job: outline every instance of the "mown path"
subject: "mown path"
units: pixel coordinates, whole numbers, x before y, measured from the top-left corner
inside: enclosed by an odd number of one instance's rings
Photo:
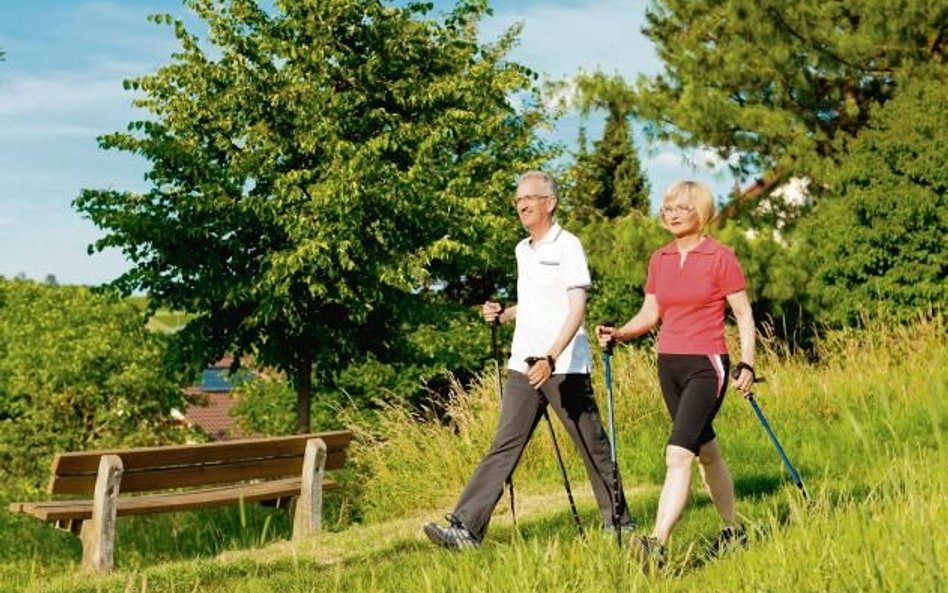
[[[288,557],[304,557],[308,560],[326,566],[337,564],[372,556],[410,542],[421,542],[430,546],[420,527],[428,521],[440,521],[449,508],[396,519],[383,523],[362,526],[356,525],[339,532],[324,532],[304,542],[281,541],[262,548],[226,552],[215,560],[222,563],[251,561],[264,564],[267,560],[284,560]],[[518,523],[526,524],[569,511],[568,501],[564,490],[546,492],[522,492],[516,489],[516,508]],[[583,516],[584,528],[591,529],[595,524],[588,520],[590,514],[595,515],[595,500],[590,490],[584,486],[573,485],[573,496]],[[496,509],[491,525],[491,531],[502,531],[514,527],[506,491]],[[626,490],[627,497],[640,496],[653,490],[657,495],[657,487],[642,487]]]

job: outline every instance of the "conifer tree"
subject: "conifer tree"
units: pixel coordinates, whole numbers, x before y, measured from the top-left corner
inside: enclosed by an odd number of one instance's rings
[[[644,176],[631,133],[629,121],[632,115],[632,107],[627,86],[619,77],[607,78],[600,75],[584,78],[580,90],[579,110],[585,116],[594,110],[603,110],[607,113],[602,138],[594,142],[592,152],[586,150],[585,126],[580,129],[580,147],[573,170],[572,202],[574,206],[574,219],[588,221],[595,217],[614,219],[635,211],[647,213],[649,208],[649,184]]]

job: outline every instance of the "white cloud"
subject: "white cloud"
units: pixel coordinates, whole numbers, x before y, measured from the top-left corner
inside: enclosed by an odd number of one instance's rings
[[[653,156],[650,156],[646,161],[646,166],[650,168],[680,168],[684,163],[683,156],[680,152],[670,151],[663,151]]]
[[[53,141],[57,138],[87,138],[92,142],[99,135],[124,129],[129,121],[144,117],[145,113],[131,106],[135,95],[123,89],[122,78],[115,74],[88,71],[84,72],[53,72],[40,75],[15,73],[0,81],[0,138],[23,140],[32,139]],[[13,146],[0,147],[0,155],[17,149]]]
[[[122,79],[98,76],[87,72],[78,74],[68,73],[52,73],[41,76],[37,75],[13,75],[0,83],[0,118],[20,119],[26,117],[43,117],[59,115],[98,114],[116,105],[129,105],[132,96],[122,88]]]
[[[95,18],[100,18],[115,22],[137,25],[141,23],[142,17],[142,11],[140,7],[123,5],[119,3],[106,1],[93,0],[81,3],[76,10],[78,18],[87,18],[91,16]]]
[[[94,138],[107,131],[100,128],[89,126],[66,124],[58,124],[54,122],[43,122],[39,123],[21,123],[10,125],[3,125],[0,129],[0,138],[10,139],[23,138],[34,138],[45,137],[49,138],[62,137],[71,137]]]
[[[571,78],[580,71],[592,72],[598,69],[608,75],[618,74],[631,83],[640,75],[651,76],[662,71],[662,64],[651,41],[641,33],[645,20],[645,2],[638,0],[587,0],[564,6],[556,0],[541,0],[516,10],[497,7],[494,18],[485,22],[481,36],[487,40],[495,39],[514,23],[523,23],[519,46],[512,50],[510,58],[556,80]],[[662,143],[652,147],[643,163],[651,183],[652,202],[657,205],[663,191],[674,181],[685,178],[699,180],[708,184],[717,195],[727,195],[732,182],[725,163],[711,150],[682,150],[672,145]],[[579,122],[575,116],[558,120],[556,136],[568,144],[575,140]],[[593,114],[584,124],[590,140],[597,139],[601,131],[602,115]],[[568,83],[552,97],[544,97],[547,105],[555,105],[555,99],[569,99],[574,90]],[[639,148],[645,147],[641,134],[637,134]]]
[[[656,168],[683,169],[702,170],[714,173],[722,173],[728,171],[728,165],[736,163],[737,157],[733,156],[726,160],[721,158],[717,151],[707,148],[681,149],[668,145],[661,145],[659,152],[649,157],[646,161],[647,166]]]
[[[714,150],[707,148],[691,149],[687,154],[687,159],[696,166],[702,166],[711,169],[717,169],[724,165],[725,161]]]
[[[494,39],[514,23],[524,23],[519,46],[512,51],[511,58],[537,71],[556,77],[572,76],[580,70],[592,71],[598,68],[609,74],[618,73],[632,81],[638,74],[651,74],[659,71],[660,63],[651,42],[640,33],[644,21],[644,11],[637,3],[626,0],[592,0],[575,6],[560,6],[552,2],[534,4],[521,11],[496,10],[494,18],[485,22],[482,33],[487,40]]]

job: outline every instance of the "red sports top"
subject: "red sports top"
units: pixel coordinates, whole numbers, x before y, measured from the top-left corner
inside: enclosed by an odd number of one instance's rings
[[[688,253],[684,265],[680,265],[680,255],[674,241],[655,251],[650,258],[645,292],[656,296],[662,322],[658,342],[658,352],[669,354],[727,354],[724,336],[724,316],[726,296],[745,289],[746,283],[742,270],[733,251],[709,237],[704,237],[700,243]]]

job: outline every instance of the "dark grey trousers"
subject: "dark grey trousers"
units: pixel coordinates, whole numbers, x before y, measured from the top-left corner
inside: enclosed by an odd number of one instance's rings
[[[605,525],[612,525],[612,498],[613,472],[609,442],[601,421],[588,374],[570,374],[554,375],[541,386],[542,396],[530,386],[526,375],[509,369],[500,411],[499,426],[490,449],[475,471],[461,495],[453,514],[479,541],[484,537],[494,508],[503,494],[505,482],[513,473],[525,448],[542,416],[543,407],[548,404],[564,425],[583,459]],[[630,521],[621,482],[619,488],[619,514],[621,524]]]

